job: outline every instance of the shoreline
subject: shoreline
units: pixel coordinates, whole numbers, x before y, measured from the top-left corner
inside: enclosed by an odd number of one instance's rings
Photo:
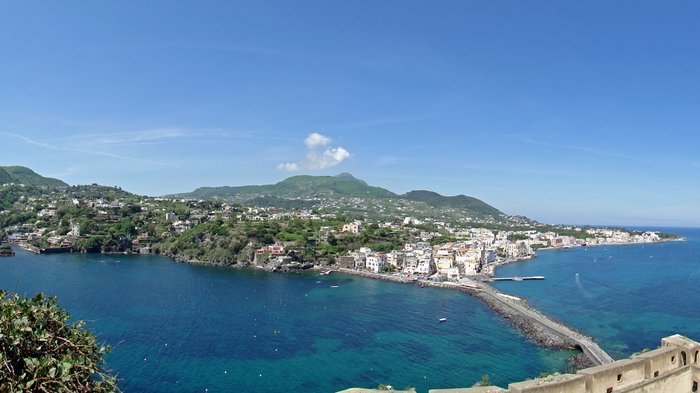
[[[534,344],[545,348],[563,350],[574,350],[580,352],[571,358],[571,366],[578,369],[606,363],[613,360],[603,350],[598,347],[593,338],[561,322],[529,305],[527,300],[504,294],[484,282],[471,281],[471,283],[439,282],[418,278],[341,268],[333,265],[327,266],[315,265],[309,268],[286,271],[328,271],[328,273],[342,273],[367,278],[406,284],[456,290],[463,292],[481,301],[493,312],[505,320]],[[189,259],[167,254],[147,254],[166,257],[176,262],[195,265],[264,270],[268,272],[277,272],[267,266],[258,266],[249,262],[238,262],[230,265],[225,261],[206,261]],[[495,275],[498,267],[513,263],[529,261],[538,255],[534,254],[526,257],[503,260],[486,266],[487,271],[482,276],[491,277]],[[663,243],[673,241],[687,241],[684,238],[641,243],[604,243],[584,246],[591,247],[618,245],[633,245]],[[32,246],[20,243],[12,243],[27,251],[38,254]],[[580,245],[572,247],[555,247],[541,248],[537,250],[560,250],[585,247]],[[138,253],[126,253],[122,254],[142,255]]]
[[[583,246],[579,245],[563,247],[545,247],[536,249],[535,254],[525,257],[508,259],[492,263],[485,266],[485,269],[488,269],[487,276],[491,277],[496,274],[496,269],[502,266],[514,263],[525,262],[529,261],[537,257],[536,251],[555,251],[575,249],[584,248],[584,249],[605,246],[622,246],[635,245],[656,244],[670,242],[682,242],[688,239],[681,237],[676,239],[665,239],[652,242],[641,242],[619,243],[601,243]]]

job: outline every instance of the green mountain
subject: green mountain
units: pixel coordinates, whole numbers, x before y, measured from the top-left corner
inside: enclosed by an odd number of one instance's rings
[[[343,173],[336,176],[293,176],[273,185],[256,185],[232,187],[201,187],[190,193],[178,194],[170,197],[204,199],[217,198],[249,203],[259,206],[273,206],[281,208],[305,208],[324,205],[320,200],[331,201],[343,198],[363,198],[368,203],[360,203],[360,212],[368,209],[390,215],[411,213],[405,208],[399,208],[403,201],[410,201],[414,212],[437,216],[444,214],[457,217],[469,217],[479,219],[501,221],[506,220],[508,215],[478,199],[464,195],[444,196],[434,192],[421,190],[399,195],[380,187],[374,187],[348,173]],[[357,205],[343,207],[335,203],[326,204],[345,211],[357,211]]]
[[[0,184],[4,184],[17,182],[17,180],[11,175],[2,167],[0,167]]]
[[[504,213],[490,205],[476,198],[463,195],[451,196],[444,196],[431,191],[421,190],[414,190],[402,195],[403,198],[412,201],[423,202],[433,207],[444,208],[459,209],[469,211],[476,217],[495,217],[505,216]]]
[[[334,176],[311,176],[305,175],[291,177],[272,185],[259,185],[232,187],[227,186],[219,187],[201,187],[190,193],[176,195],[180,196],[200,199],[221,198],[235,198],[248,199],[256,197],[265,196],[280,198],[350,197],[377,198],[387,198],[396,197],[397,195],[383,188],[371,186],[347,173]]]
[[[9,174],[12,179],[10,182],[20,183],[28,185],[56,187],[66,187],[69,185],[59,179],[45,177],[38,174],[29,168],[22,166],[0,166],[0,168],[3,172],[0,172],[0,183],[3,183],[2,178],[4,173]]]

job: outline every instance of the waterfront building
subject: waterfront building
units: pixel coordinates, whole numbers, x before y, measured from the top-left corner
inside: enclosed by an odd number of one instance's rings
[[[386,265],[387,261],[386,254],[382,253],[372,253],[366,257],[365,263],[366,265],[366,269],[371,271],[377,274],[383,266]]]

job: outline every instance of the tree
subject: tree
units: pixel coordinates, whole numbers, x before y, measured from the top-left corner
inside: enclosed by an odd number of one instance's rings
[[[0,291],[0,392],[28,391],[45,392],[118,392],[116,378],[108,374],[103,367],[103,357],[111,348],[98,345],[96,337],[85,329],[82,320],[72,324],[67,323],[70,317],[66,311],[58,307],[56,297],[46,297],[41,293],[32,298],[21,298],[17,295],[9,296],[5,291]]]
[[[489,386],[491,385],[489,376],[488,374],[484,374],[481,379],[474,384],[473,387],[478,387]]]

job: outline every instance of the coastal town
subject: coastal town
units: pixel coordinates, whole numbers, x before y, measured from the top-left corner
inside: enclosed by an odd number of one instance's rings
[[[204,200],[135,196],[116,188],[93,185],[64,188],[35,187],[5,183],[0,189],[5,197],[5,208],[0,211],[1,236],[35,253],[82,252],[113,252],[143,254],[160,254],[188,262],[257,267],[275,271],[287,271],[311,268],[338,269],[444,281],[458,281],[468,277],[493,275],[495,267],[502,264],[532,258],[539,249],[578,247],[611,244],[652,243],[673,237],[653,231],[638,232],[612,228],[557,226],[529,223],[495,226],[491,223],[455,223],[437,218],[406,216],[390,219],[376,219],[360,216],[350,217],[323,209],[286,209]],[[212,258],[206,252],[213,248],[221,251]],[[247,233],[246,238],[237,239],[239,229]]]

